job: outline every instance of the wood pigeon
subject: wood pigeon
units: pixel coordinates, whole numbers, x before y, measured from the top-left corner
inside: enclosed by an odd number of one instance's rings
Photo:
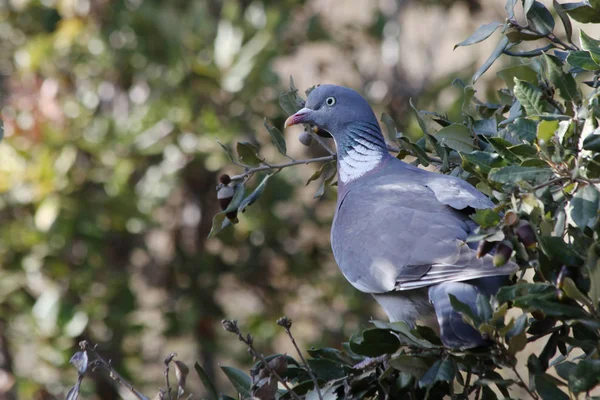
[[[468,216],[474,209],[492,208],[494,203],[468,183],[458,178],[420,169],[390,155],[377,120],[367,101],[352,89],[331,85],[323,85],[315,88],[308,96],[305,107],[286,120],[285,127],[300,123],[313,125],[331,134],[337,146],[338,182],[338,199],[331,232],[331,244],[336,262],[348,281],[360,291],[371,294],[385,311],[391,322],[404,321],[413,326],[418,321],[438,331],[444,345],[449,348],[464,349],[481,346],[488,343],[476,330],[463,321],[461,315],[453,310],[448,295],[452,294],[476,311],[477,294],[491,296],[508,281],[507,276],[519,269],[515,263],[509,262],[501,267],[495,267],[490,254],[477,259],[476,250],[464,241],[477,226]]]

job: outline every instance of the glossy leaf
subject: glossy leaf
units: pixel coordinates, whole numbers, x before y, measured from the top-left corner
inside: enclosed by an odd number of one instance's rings
[[[470,130],[465,125],[459,124],[453,124],[439,130],[434,136],[439,140],[441,144],[460,152],[468,153],[476,149],[474,145]]]
[[[564,72],[562,68],[562,62],[555,56],[544,54],[544,58],[548,77],[550,81],[558,90],[563,100],[576,102],[580,100],[580,95],[577,89],[576,83],[572,75]]]
[[[224,366],[220,366],[221,370],[223,371],[238,393],[244,397],[251,397],[251,378],[244,372],[232,367]]]
[[[570,3],[562,3],[563,8],[568,15],[575,20],[582,23],[600,23],[600,12],[591,7],[587,1],[580,1],[582,2]]]
[[[596,64],[600,64],[600,41],[592,38],[586,34],[583,30],[580,30],[580,40],[582,49],[588,51],[591,57]]]
[[[244,212],[247,207],[255,203],[258,198],[262,195],[267,185],[268,181],[272,175],[266,175],[259,184],[250,195],[243,199],[238,208],[239,212]]]
[[[475,44],[485,40],[495,32],[497,28],[503,25],[499,22],[493,22],[483,25],[479,26],[476,30],[470,37],[463,41],[455,45],[454,48],[455,49],[460,46],[467,46]]]
[[[558,3],[558,0],[553,0],[553,7],[560,19],[563,25],[567,39],[570,43],[572,40],[572,35],[573,31],[571,22],[562,4]]]
[[[592,58],[590,52],[586,51],[571,51],[567,57],[567,63],[573,67],[580,68],[589,71],[595,71],[600,70],[600,66]]]
[[[446,382],[450,382],[454,377],[454,368],[452,363],[448,358],[443,360],[437,360],[429,370],[423,376],[419,381],[419,387],[429,387],[440,381]]]
[[[200,362],[195,362],[194,367],[205,388],[206,393],[208,397],[206,398],[209,400],[218,400],[219,396],[217,391],[212,381],[208,375],[199,363]]]
[[[501,78],[505,83],[509,89],[513,90],[515,83],[515,78],[519,80],[525,81],[535,85],[539,84],[538,83],[538,73],[532,68],[528,65],[520,64],[522,65],[515,65],[508,68],[503,69],[497,72],[497,76]]]
[[[540,115],[546,113],[548,109],[547,103],[542,98],[542,91],[536,86],[528,82],[516,79],[515,78],[514,94],[521,104],[529,116],[536,115]]]
[[[534,1],[529,10],[525,9],[525,14],[526,14],[530,29],[531,29],[543,35],[547,35],[551,33],[554,29],[555,23],[551,13],[542,3],[538,1]]]
[[[236,148],[240,161],[247,165],[252,166],[257,166],[261,164],[262,160],[258,156],[258,147],[248,142],[238,142]]]
[[[350,348],[355,353],[369,357],[376,357],[385,354],[393,354],[398,349],[400,344],[396,336],[385,329],[376,329],[368,329],[364,331],[359,335],[353,335],[350,339]]]
[[[597,189],[592,185],[586,185],[579,188],[569,203],[567,209],[570,217],[575,226],[582,228],[588,227],[593,228],[598,218],[598,214],[600,201],[600,196]]]
[[[472,79],[473,84],[485,73],[496,60],[505,50],[509,43],[509,39],[503,35],[501,39],[495,48],[490,55],[479,69],[477,70]]]
[[[492,181],[500,183],[504,183],[515,184],[522,181],[527,181],[536,184],[542,183],[550,179],[554,175],[553,171],[549,168],[526,167],[516,166],[516,165],[499,168],[495,168],[490,171],[488,178]]]
[[[419,380],[429,369],[429,365],[421,358],[413,356],[405,355],[401,355],[394,358],[389,361],[390,366],[399,371],[409,374]]]

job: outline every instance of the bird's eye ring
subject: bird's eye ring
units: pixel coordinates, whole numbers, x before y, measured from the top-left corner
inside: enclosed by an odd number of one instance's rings
[[[336,104],[336,100],[335,97],[328,97],[325,102],[328,106],[332,106]]]

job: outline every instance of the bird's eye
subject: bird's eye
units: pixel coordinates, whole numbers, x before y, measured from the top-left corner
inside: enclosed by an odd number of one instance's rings
[[[325,102],[328,106],[332,106],[336,104],[336,100],[335,97],[328,97]]]

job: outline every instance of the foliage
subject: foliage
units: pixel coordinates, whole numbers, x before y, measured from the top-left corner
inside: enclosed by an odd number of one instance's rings
[[[340,349],[311,349],[308,366],[289,366],[284,374],[296,395],[314,398],[316,389],[308,374],[312,369],[318,380],[323,398],[441,398],[445,395],[481,398],[511,397],[509,390],[519,388],[535,399],[568,399],[570,394],[588,393],[598,386],[600,327],[600,256],[598,211],[600,204],[600,100],[600,42],[581,31],[575,41],[570,19],[587,23],[600,23],[600,2],[560,4],[554,0],[554,10],[565,31],[565,42],[555,34],[557,23],[551,12],[539,1],[523,1],[525,26],[515,18],[515,0],[506,1],[507,21],[486,24],[457,46],[468,46],[485,40],[499,30],[499,43],[468,84],[457,79],[454,86],[463,93],[462,115],[456,119],[412,107],[423,135],[416,142],[400,134],[389,116],[381,116],[401,160],[411,156],[414,164],[434,164],[443,172],[466,179],[498,203],[496,209],[477,212],[472,218],[482,226],[467,240],[480,242],[480,248],[494,248],[506,257],[497,261],[502,265],[510,256],[522,267],[513,285],[504,287],[492,298],[479,297],[474,311],[454,298],[450,300],[466,321],[494,342],[491,348],[462,352],[444,349],[433,332],[421,326],[411,330],[406,324],[371,321],[376,326],[351,337]],[[496,101],[486,102],[478,97],[473,85],[502,54],[516,58],[517,64],[496,73],[507,85],[496,93]],[[246,167],[244,174],[232,178],[234,187],[246,186],[257,165],[246,162],[248,150],[238,148],[239,163]],[[302,101],[292,81],[290,90],[279,99],[288,115],[302,106]],[[547,43],[535,50],[514,51],[522,42],[543,40]],[[325,165],[312,179],[321,179],[322,185],[331,185],[334,172],[324,172]],[[271,125],[266,125],[280,152],[286,153],[279,136]],[[271,167],[264,160],[262,169],[275,174],[294,162]],[[545,340],[540,352],[530,354],[526,360],[519,356]],[[276,397],[289,398],[294,394],[282,390]],[[529,373],[526,380],[517,368],[526,367]],[[255,390],[248,377],[245,392]],[[220,230],[220,219],[212,229]]]

